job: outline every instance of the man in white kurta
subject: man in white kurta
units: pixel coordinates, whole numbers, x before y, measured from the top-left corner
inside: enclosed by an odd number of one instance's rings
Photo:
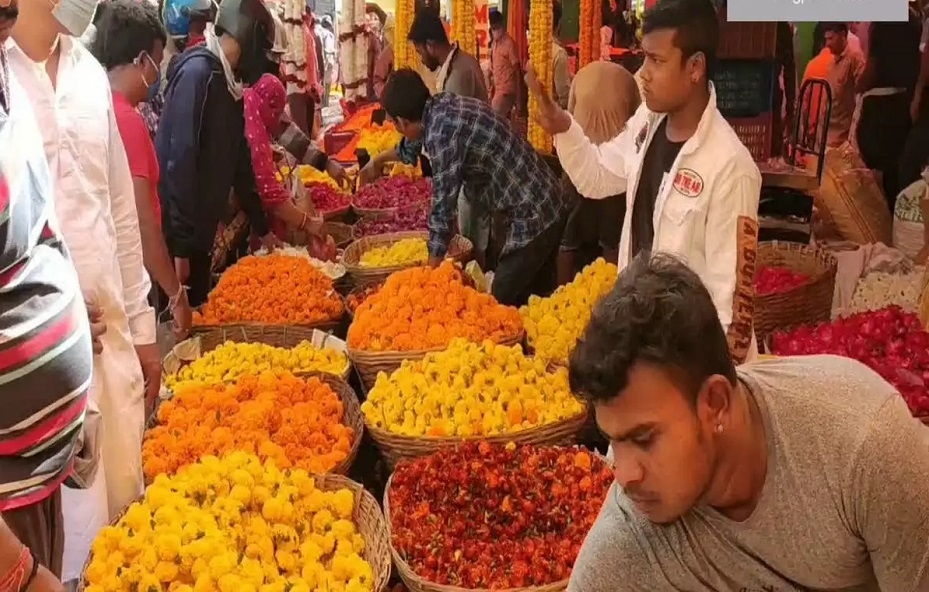
[[[104,435],[99,473],[89,490],[64,490],[65,548],[63,581],[77,579],[95,534],[121,509],[142,494],[141,443],[144,426],[144,383],[141,359],[151,373],[151,348],[157,355],[155,315],[147,300],[151,282],[145,272],[131,175],[114,116],[110,86],[101,66],[75,38],[62,34],[48,49],[48,60],[38,63],[26,53],[36,56],[36,39],[49,29],[42,19],[51,17],[44,1],[21,2],[24,9],[7,47],[10,64],[29,96],[41,130],[55,188],[55,209],[76,268],[85,300],[103,307],[107,330],[102,340],[104,352],[96,357],[91,395],[102,413]]]

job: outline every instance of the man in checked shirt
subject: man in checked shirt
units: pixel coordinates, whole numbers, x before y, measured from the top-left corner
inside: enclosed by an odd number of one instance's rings
[[[525,303],[531,295],[547,295],[555,286],[555,264],[568,207],[558,179],[538,153],[483,101],[449,93],[440,93],[431,97],[426,85],[415,71],[405,68],[394,73],[384,87],[381,104],[404,137],[397,154],[406,164],[415,164],[421,151],[430,159],[433,172],[433,196],[429,227],[430,264],[436,265],[445,257],[454,228],[460,189],[487,211],[504,216],[507,229],[506,240],[496,270],[492,287],[493,296],[501,303],[518,306]]]

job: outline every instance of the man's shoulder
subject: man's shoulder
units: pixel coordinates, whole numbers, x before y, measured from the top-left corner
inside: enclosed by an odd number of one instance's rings
[[[730,124],[716,108],[713,114],[712,126],[706,136],[702,147],[715,164],[714,170],[722,176],[727,177],[749,176],[760,181],[761,177],[757,164],[749,151]]]
[[[644,539],[648,531],[654,528],[646,519],[635,514],[633,510],[624,506],[618,486],[614,484],[609,491],[600,513],[585,539],[574,565],[567,592],[652,592],[661,588],[660,584],[655,578],[655,572]]]

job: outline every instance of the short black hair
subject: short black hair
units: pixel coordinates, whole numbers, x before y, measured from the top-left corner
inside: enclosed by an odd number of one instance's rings
[[[706,59],[708,79],[712,76],[719,44],[719,17],[711,0],[662,0],[645,12],[642,27],[643,35],[661,29],[675,29],[675,46],[681,50],[684,60],[697,53],[703,53]]]
[[[697,274],[673,255],[641,253],[619,275],[613,289],[595,306],[590,320],[570,357],[569,376],[571,389],[578,397],[595,404],[609,402],[627,388],[630,370],[636,363],[644,362],[668,371],[671,378],[686,394],[695,397],[704,381],[712,375],[723,375],[734,385],[737,379],[734,365],[730,357],[727,339],[711,296]]]
[[[847,23],[843,22],[826,22],[822,24],[822,31],[824,35],[827,32],[839,33],[843,33],[848,34],[849,30]]]
[[[558,0],[554,0],[552,3],[553,30],[557,30],[560,25],[563,13],[561,2]]]
[[[500,29],[505,27],[505,22],[503,14],[499,10],[495,9],[491,9],[489,13],[489,24],[490,28],[496,29]]]
[[[408,40],[416,44],[423,45],[430,41],[442,45],[449,45],[449,40],[438,11],[430,7],[426,7],[416,13],[408,33]]]
[[[130,64],[143,52],[151,54],[155,49],[156,43],[160,42],[164,46],[167,42],[167,35],[161,21],[157,6],[147,1],[129,0],[109,0],[100,5],[98,10],[103,12],[96,24],[96,36],[90,48],[91,52],[107,71],[116,67]]]
[[[382,92],[381,99],[381,104],[389,116],[395,119],[400,118],[410,121],[417,122],[421,121],[426,104],[430,97],[430,93],[426,85],[418,73],[409,68],[401,68],[393,73],[388,79]]]

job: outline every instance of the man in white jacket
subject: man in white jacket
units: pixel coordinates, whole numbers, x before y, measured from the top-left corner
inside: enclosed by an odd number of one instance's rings
[[[65,544],[63,580],[77,579],[95,534],[121,509],[142,494],[141,443],[144,424],[144,388],[159,390],[160,360],[157,344],[155,315],[147,300],[151,285],[144,267],[132,178],[115,119],[109,83],[104,69],[74,36],[84,33],[94,14],[97,0],[23,0],[20,4],[20,15],[7,46],[10,66],[29,97],[40,128],[55,191],[55,210],[74,264],[85,301],[102,309],[107,332],[102,336],[102,353],[95,357],[90,395],[102,414],[103,430],[100,464],[96,477],[86,490],[63,489]]]
[[[646,57],[640,76],[643,83],[643,103],[621,134],[612,140],[598,146],[591,144],[578,124],[545,93],[530,67],[526,82],[540,104],[540,123],[554,138],[559,160],[580,194],[595,200],[626,192],[627,205],[619,251],[618,267],[622,270],[641,251],[668,251],[683,259],[701,278],[709,289],[727,335],[733,359],[740,364],[757,351],[752,328],[753,304],[753,281],[758,232],[757,215],[761,183],[761,174],[748,151],[716,107],[716,92],[710,79],[718,45],[719,27],[716,12],[710,0],[664,0],[645,13],[642,46]]]

